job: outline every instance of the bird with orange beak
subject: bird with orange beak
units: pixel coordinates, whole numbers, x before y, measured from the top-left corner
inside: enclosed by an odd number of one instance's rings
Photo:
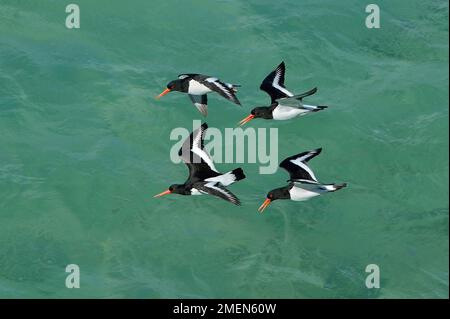
[[[295,201],[304,201],[317,196],[330,192],[334,192],[347,186],[347,183],[339,184],[323,184],[319,182],[310,168],[307,164],[309,160],[320,154],[322,149],[320,148],[314,150],[301,153],[287,158],[282,161],[279,166],[287,170],[290,176],[289,183],[287,186],[282,187],[271,190],[267,195],[265,200],[258,210],[261,214],[273,201],[280,199],[289,199]]]
[[[303,103],[303,98],[313,95],[317,92],[317,87],[307,92],[297,95],[293,94],[285,88],[284,84],[285,74],[285,65],[283,61],[281,64],[266,77],[260,85],[260,89],[266,92],[271,98],[271,106],[263,106],[254,108],[248,116],[239,122],[240,127],[245,124],[256,118],[260,118],[270,120],[288,120],[299,116],[303,116],[312,112],[316,112],[327,108],[327,106],[320,106],[308,105]]]
[[[224,83],[217,78],[199,74],[180,74],[177,79],[172,81],[167,84],[167,88],[160,94],[156,97],[158,99],[172,91],[176,91],[188,94],[192,102],[203,116],[207,116],[208,112],[208,107],[207,94],[211,92],[216,92],[237,105],[241,105],[241,104],[235,94],[239,85]]]
[[[236,205],[240,205],[239,199],[230,191],[226,187],[246,177],[242,169],[238,168],[223,174],[217,170],[210,156],[204,148],[204,135],[208,127],[206,123],[203,123],[200,128],[196,129],[184,142],[178,154],[183,161],[187,166],[189,170],[189,176],[184,184],[173,184],[167,190],[156,195],[153,197],[160,197],[171,194],[188,195],[199,195],[208,194],[228,201]]]

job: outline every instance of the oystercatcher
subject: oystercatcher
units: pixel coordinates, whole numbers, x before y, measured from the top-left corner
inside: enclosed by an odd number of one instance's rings
[[[169,194],[192,195],[198,195],[207,194],[219,197],[236,205],[240,205],[239,199],[225,187],[230,185],[246,177],[242,169],[238,168],[224,174],[220,173],[215,167],[210,155],[204,149],[204,134],[208,127],[205,122],[198,129],[191,133],[190,137],[185,140],[178,154],[183,161],[188,166],[189,172],[189,176],[184,184],[174,184],[170,186],[168,190],[154,196],[159,197]]]
[[[302,116],[312,112],[316,112],[327,108],[327,106],[320,106],[308,105],[303,103],[303,98],[313,95],[317,92],[317,88],[314,88],[307,92],[297,95],[293,94],[285,88],[284,84],[285,76],[285,65],[283,61],[281,64],[266,77],[260,85],[260,89],[266,92],[271,98],[271,105],[269,106],[255,107],[248,116],[239,122],[240,127],[255,118],[279,120],[287,120],[298,116]]]
[[[287,186],[271,190],[267,195],[265,200],[258,210],[261,212],[273,201],[279,199],[289,199],[295,201],[303,201],[322,194],[339,190],[347,186],[347,183],[337,184],[323,184],[319,182],[314,174],[307,164],[309,160],[320,154],[322,149],[319,148],[314,150],[301,153],[287,158],[282,161],[279,166],[287,170],[290,176],[289,183]]]
[[[159,95],[157,97],[158,99],[172,91],[177,91],[188,94],[193,103],[201,113],[202,115],[207,116],[208,111],[207,98],[207,94],[214,91],[229,100],[238,105],[242,105],[235,94],[239,85],[221,82],[218,78],[200,74],[180,74],[177,79],[172,81],[167,84],[167,88]]]

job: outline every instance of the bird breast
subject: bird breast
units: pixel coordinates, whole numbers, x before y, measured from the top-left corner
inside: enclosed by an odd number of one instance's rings
[[[313,197],[319,196],[321,193],[317,187],[317,189],[310,187],[307,189],[295,186],[289,190],[291,200],[296,201],[304,201],[309,199]]]
[[[190,80],[188,89],[188,93],[194,95],[202,95],[211,92],[211,90],[207,87],[199,82],[195,80]]]
[[[300,115],[307,112],[307,110],[305,110],[298,108],[288,106],[278,105],[273,111],[273,119],[276,120],[286,120],[291,119]]]

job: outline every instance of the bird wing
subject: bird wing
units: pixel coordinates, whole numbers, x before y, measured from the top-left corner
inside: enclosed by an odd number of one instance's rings
[[[239,206],[241,204],[239,199],[230,191],[221,184],[219,183],[196,183],[198,184],[194,184],[194,187],[200,191],[223,199],[232,203]]]
[[[299,181],[314,182],[318,183],[317,179],[313,172],[307,164],[309,160],[320,154],[322,149],[319,148],[314,150],[301,153],[287,158],[282,161],[279,166],[287,170],[290,176],[290,181]]]
[[[317,88],[314,88],[302,94],[292,96],[290,97],[285,97],[277,99],[276,103],[277,102],[282,105],[300,108],[304,108],[302,103],[302,99],[306,97],[314,94],[317,92]]]
[[[189,96],[191,100],[201,114],[206,117],[208,113],[207,96],[206,94],[202,95],[195,95],[189,94]]]
[[[285,65],[282,61],[279,66],[268,75],[262,82],[260,86],[260,89],[266,92],[271,98],[271,102],[274,103],[278,99],[287,97],[291,97],[294,95],[285,88],[284,84],[285,76]]]
[[[178,154],[183,161],[189,168],[189,179],[194,180],[202,180],[220,175],[215,167],[210,155],[204,150],[204,135],[208,127],[206,123],[203,123],[199,128],[192,132],[188,138],[183,143],[178,153]]]
[[[193,78],[199,75],[199,74],[188,73],[186,74],[182,74],[178,75],[178,79],[182,80],[188,78]]]
[[[222,82],[218,79],[214,77],[209,77],[205,79],[201,82],[201,83],[213,91],[217,92],[219,94],[229,100],[238,105],[242,105],[236,96],[232,85],[229,85]]]

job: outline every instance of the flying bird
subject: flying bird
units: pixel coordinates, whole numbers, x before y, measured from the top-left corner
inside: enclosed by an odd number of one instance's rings
[[[278,199],[289,199],[295,201],[304,201],[317,196],[330,192],[334,192],[347,186],[347,183],[337,184],[324,184],[320,183],[313,172],[307,164],[309,160],[320,154],[322,149],[319,148],[314,150],[301,153],[287,158],[282,161],[279,166],[287,170],[290,176],[289,183],[287,186],[282,187],[271,190],[267,195],[265,200],[258,210],[262,213],[270,203]]]
[[[192,102],[203,116],[207,116],[208,110],[207,94],[211,92],[216,92],[227,99],[238,105],[242,105],[235,94],[239,85],[221,82],[218,78],[200,74],[180,74],[177,79],[172,81],[167,84],[167,88],[160,94],[156,97],[158,99],[172,91],[177,91],[188,94]]]
[[[255,107],[248,116],[239,122],[240,127],[241,126],[256,118],[279,120],[286,120],[294,118],[298,116],[303,116],[312,112],[317,112],[328,107],[326,106],[317,106],[304,104],[303,99],[316,93],[318,88],[314,88],[302,94],[296,95],[287,90],[284,84],[285,78],[285,63],[281,61],[281,64],[266,77],[260,85],[260,89],[266,92],[271,97],[271,105],[267,106]]]
[[[159,197],[170,194],[191,195],[198,195],[209,194],[223,199],[236,205],[240,205],[239,199],[232,193],[226,187],[246,177],[242,169],[238,168],[223,174],[217,170],[209,154],[204,149],[204,134],[208,127],[205,122],[188,137],[184,142],[178,153],[180,157],[187,166],[189,170],[189,175],[187,180],[182,184],[173,184],[165,191],[153,197]]]

